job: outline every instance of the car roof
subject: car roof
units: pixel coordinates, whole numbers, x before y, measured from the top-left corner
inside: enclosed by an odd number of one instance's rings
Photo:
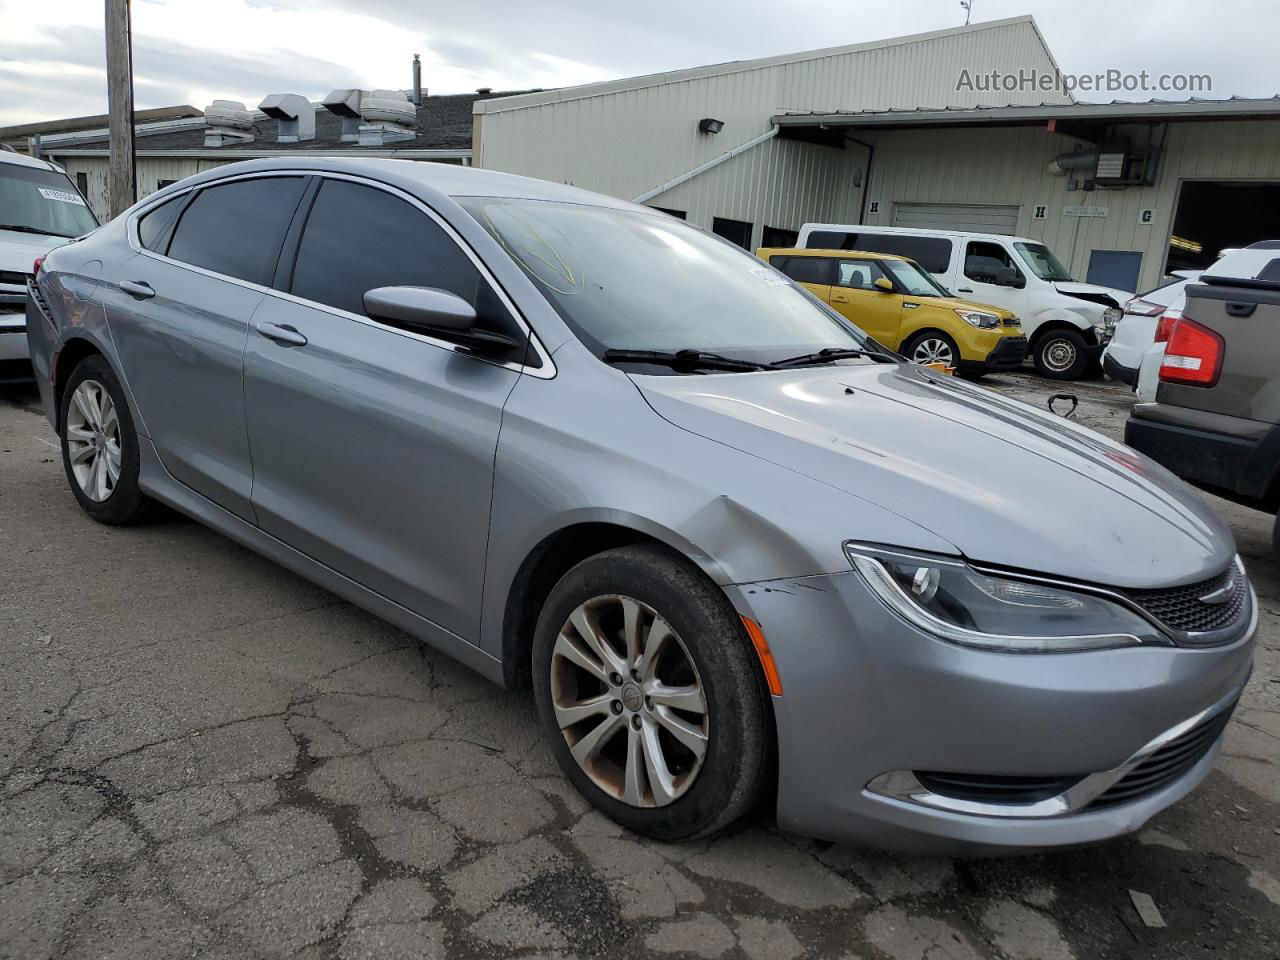
[[[857,232],[945,238],[954,239],[965,238],[1038,244],[1043,242],[1027,237],[970,231],[960,231],[935,229],[862,224],[844,224],[806,223],[801,230],[816,231],[828,231]]]
[[[222,165],[178,182],[185,186],[256,172],[284,171],[344,173],[392,184],[413,192],[440,194],[454,198],[475,197],[493,197],[550,200],[655,213],[653,209],[567,185],[511,174],[452,164],[400,159],[336,156],[332,157],[273,157]]]
[[[0,163],[27,167],[58,172],[64,172],[62,168],[54,163],[12,151],[0,149]]]
[[[899,255],[868,251],[839,249],[797,248],[761,248],[759,252],[773,255],[818,256],[902,261],[907,262],[909,258]]]

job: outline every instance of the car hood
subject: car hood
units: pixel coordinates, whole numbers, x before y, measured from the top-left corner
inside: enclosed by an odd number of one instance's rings
[[[1011,319],[1015,316],[1011,311],[997,306],[974,301],[951,297],[912,297],[908,296],[907,299],[916,300],[925,305],[948,309],[980,310],[997,315],[1003,320]]]
[[[69,238],[22,233],[0,230],[0,270],[13,271],[31,274],[34,259],[47,253],[51,250],[68,242]]]
[[[914,365],[856,363],[803,370],[703,376],[632,376],[653,409],[673,424],[823,482],[910,520],[954,545],[959,553],[975,561],[1120,587],[1164,586],[1199,581],[1222,570],[1235,552],[1231,533],[1197,494],[1163,468],[1119,444],[1051,414]],[[833,537],[859,539],[858,516],[831,517]],[[780,510],[785,511],[785,491],[779,491]]]
[[[1055,289],[1064,294],[1072,296],[1108,296],[1115,300],[1117,304],[1121,306],[1134,297],[1134,293],[1092,284],[1076,282],[1054,282]]]

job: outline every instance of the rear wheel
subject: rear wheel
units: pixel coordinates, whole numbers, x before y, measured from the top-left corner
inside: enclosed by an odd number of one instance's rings
[[[960,356],[958,348],[954,340],[948,335],[939,331],[924,331],[914,335],[909,339],[902,352],[911,361],[921,364],[942,364],[953,369],[959,366]]]
[[[1062,380],[1076,379],[1084,373],[1087,362],[1087,345],[1083,336],[1075,330],[1063,328],[1050,331],[1036,341],[1033,356],[1035,367],[1039,374],[1049,379]]]
[[[751,807],[763,781],[768,745],[765,698],[756,661],[738,617],[722,592],[685,560],[658,546],[633,546],[606,552],[578,564],[552,589],[539,618],[533,649],[534,688],[539,714],[561,768],[592,805],[631,830],[662,840],[682,840],[710,834],[733,822]]]
[[[63,393],[60,415],[64,469],[73,493],[82,508],[92,518],[107,525],[125,525],[142,519],[153,504],[138,487],[139,459],[138,439],[124,393],[111,368],[100,355],[84,358],[73,370]]]

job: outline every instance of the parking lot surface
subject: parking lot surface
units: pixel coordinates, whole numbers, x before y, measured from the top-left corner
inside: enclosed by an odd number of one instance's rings
[[[1263,607],[1257,665],[1216,769],[1200,789],[1128,839],[1052,855],[964,861],[879,854],[779,834],[762,818],[710,842],[673,846],[638,840],[591,811],[561,776],[538,731],[529,693],[501,691],[387,625],[192,522],[177,518],[123,531],[98,526],[81,513],[66,486],[55,438],[28,387],[4,387],[0,399],[0,956],[17,958],[484,957],[886,958],[916,960],[1223,957],[1256,960],[1280,956],[1280,569],[1270,552],[1271,517],[1213,500],[1234,530]],[[1118,437],[1132,399],[1126,389],[1103,383],[1057,385],[1020,375],[991,378],[987,386],[1037,404],[1063,389],[1080,396],[1080,420]],[[1089,511],[1089,504],[1045,504],[1045,509]]]

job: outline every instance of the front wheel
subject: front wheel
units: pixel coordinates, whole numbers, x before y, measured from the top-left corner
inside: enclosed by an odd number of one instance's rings
[[[1053,330],[1038,339],[1034,348],[1033,358],[1036,370],[1041,376],[1056,380],[1070,380],[1078,378],[1084,373],[1087,363],[1087,345],[1083,335],[1072,329]]]
[[[752,806],[763,782],[767,753],[767,709],[759,667],[737,615],[721,591],[684,559],[657,545],[615,549],[583,561],[568,572],[552,590],[539,617],[533,648],[534,689],[539,715],[560,766],[582,794],[599,810],[629,829],[660,840],[675,841],[708,835],[732,823]]]
[[[902,352],[909,360],[923,365],[932,364],[941,364],[949,368],[957,368],[961,359],[957,343],[948,335],[939,331],[923,331],[909,339]]]

